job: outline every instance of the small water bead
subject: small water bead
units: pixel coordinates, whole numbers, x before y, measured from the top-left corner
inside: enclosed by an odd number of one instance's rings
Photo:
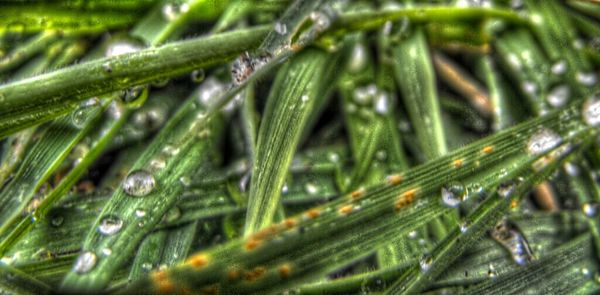
[[[454,181],[442,187],[441,192],[442,200],[445,205],[452,208],[455,208],[459,206],[461,202],[465,200],[467,195],[467,191],[465,187],[462,183]]]
[[[568,66],[567,62],[565,60],[561,60],[559,61],[558,61],[551,66],[551,72],[555,75],[561,75],[567,72]]]
[[[80,104],[78,108],[72,113],[71,118],[73,125],[78,128],[83,128],[88,121],[93,117],[92,115],[94,111],[99,109],[101,105],[99,99],[95,97],[90,99],[89,99]]]
[[[119,96],[120,100],[129,108],[136,108],[141,106],[146,100],[148,96],[149,91],[147,86],[143,85],[137,85],[139,86],[134,86],[120,91]]]
[[[179,153],[180,149],[174,146],[170,145],[167,145],[163,148],[162,153],[164,153],[166,155],[171,156],[175,156]]]
[[[312,183],[309,182],[305,184],[304,187],[305,190],[308,194],[313,195],[317,194],[319,191],[319,190],[318,186]]]
[[[340,161],[340,155],[338,153],[334,152],[329,152],[327,155],[328,158],[330,162],[335,163],[339,163]]]
[[[145,210],[141,209],[136,209],[135,212],[136,217],[138,218],[142,218],[146,216],[146,214],[147,214]]]
[[[99,232],[104,235],[112,235],[120,231],[123,225],[123,221],[119,218],[114,216],[107,216],[102,219],[98,228]]]
[[[109,57],[136,52],[143,49],[145,47],[143,43],[135,39],[131,38],[117,38],[108,45],[105,52],[105,57]]]
[[[274,31],[281,35],[285,35],[287,32],[287,25],[285,23],[277,22],[276,22],[274,26]]]
[[[585,123],[591,126],[596,126],[600,125],[600,98],[597,94],[587,100],[584,104],[582,113]]]
[[[461,221],[459,225],[459,230],[460,228],[461,233],[463,233],[467,232],[468,229],[470,225],[471,224],[467,221]]]
[[[508,181],[503,183],[498,186],[497,191],[498,195],[503,198],[506,198],[512,195],[516,188],[516,183],[513,181]]]
[[[507,57],[509,65],[515,70],[519,70],[523,67],[522,66],[521,62],[517,55],[513,54],[515,53],[509,53]]]
[[[208,107],[213,105],[216,101],[216,99],[225,89],[225,85],[215,78],[211,77],[206,79],[199,88],[198,93],[198,99],[201,104]]]
[[[492,264],[489,264],[488,269],[488,270],[487,274],[489,278],[494,279],[496,278],[498,274],[495,268]]]
[[[142,269],[146,271],[147,272],[151,271],[153,266],[152,265],[151,263],[146,262],[141,265]]]
[[[136,112],[133,117],[133,122],[136,126],[153,131],[157,129],[164,124],[167,118],[166,111],[162,108],[158,106],[155,106],[143,111]]]
[[[144,170],[137,170],[132,172],[128,175],[123,183],[123,189],[125,193],[132,196],[139,197],[146,196],[154,190],[156,186],[156,182],[154,176],[148,172]]]
[[[304,103],[305,103],[310,99],[309,96],[305,94],[306,95],[302,95],[301,97],[301,101]]]
[[[538,131],[532,135],[528,142],[527,146],[527,150],[529,154],[534,156],[542,154],[547,152],[551,150],[557,146],[562,142],[562,138],[558,134],[551,130],[546,128],[543,128]]]
[[[408,238],[410,239],[414,239],[413,240],[417,238],[418,236],[418,235],[417,231],[413,230],[412,232],[411,230],[408,234]]]
[[[110,256],[112,253],[112,249],[108,248],[103,248],[101,251],[101,253],[105,256]]]
[[[592,217],[596,216],[598,211],[599,205],[594,203],[586,203],[582,205],[582,210],[584,214],[588,217]]]
[[[179,207],[175,206],[168,210],[163,217],[163,221],[166,223],[171,223],[175,221],[181,217],[182,213]]]
[[[164,18],[169,21],[173,21],[177,19],[180,14],[189,11],[189,4],[185,3],[182,3],[181,5],[174,3],[168,3],[163,6],[161,11]]]
[[[319,11],[315,11],[310,14],[310,19],[314,22],[316,31],[321,32],[328,28],[330,26],[331,22],[330,18],[323,12]]]
[[[547,99],[548,103],[554,107],[561,107],[565,105],[569,98],[570,94],[570,89],[568,85],[559,85],[554,87],[550,90],[550,91],[547,97]]]
[[[511,255],[513,259],[517,264],[522,265],[532,260],[533,256],[531,249],[526,239],[518,228],[510,223],[505,219],[503,219],[495,226],[491,233],[492,238],[503,246]]]
[[[164,169],[166,166],[166,162],[163,158],[159,157],[156,157],[151,160],[149,164],[151,170],[154,171],[158,171]]]
[[[384,92],[380,92],[375,98],[375,112],[379,114],[384,115],[388,113],[390,108],[389,98],[388,94]]]
[[[538,89],[537,85],[533,82],[529,81],[526,81],[522,83],[522,87],[523,91],[531,95],[535,94],[536,93]]]
[[[374,84],[370,84],[370,85],[358,88],[356,88],[353,94],[353,98],[355,103],[359,105],[367,105],[371,103],[374,99],[378,92],[377,86]]]
[[[191,80],[195,83],[199,83],[203,81],[205,78],[205,71],[202,69],[197,69],[199,70],[194,70],[190,75]]]
[[[428,272],[431,267],[433,262],[433,258],[431,255],[427,254],[425,254],[420,260],[419,262],[420,268],[422,272]]]
[[[593,72],[586,73],[582,72],[577,72],[576,75],[576,81],[585,86],[593,86],[598,83],[597,82],[597,77],[595,73]]]
[[[78,256],[77,260],[75,262],[73,269],[76,273],[81,274],[87,273],[88,272],[92,270],[95,266],[97,261],[97,257],[93,252],[87,251]]]
[[[191,184],[191,178],[187,176],[183,176],[179,178],[180,183],[185,187],[189,187]]]
[[[564,165],[564,169],[568,175],[573,176],[578,176],[579,174],[579,168],[577,165],[570,162],[566,162]]]

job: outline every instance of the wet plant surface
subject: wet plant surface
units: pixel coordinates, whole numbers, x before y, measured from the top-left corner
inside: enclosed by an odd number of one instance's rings
[[[163,293],[186,294],[591,294],[600,292],[600,140],[600,2],[592,0],[456,1],[183,0],[57,1],[14,0],[0,3],[0,294],[146,294]]]

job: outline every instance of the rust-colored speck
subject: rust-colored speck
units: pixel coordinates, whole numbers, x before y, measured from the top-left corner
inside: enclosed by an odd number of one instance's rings
[[[386,182],[390,185],[396,185],[400,184],[403,180],[403,176],[398,174],[393,174],[395,175],[390,175],[386,177]]]
[[[343,215],[346,215],[352,212],[354,208],[355,207],[351,204],[343,206],[338,209],[338,212]]]
[[[489,154],[493,152],[493,147],[491,146],[487,146],[483,148],[482,151],[485,154]]]
[[[186,264],[196,268],[199,268],[204,266],[207,265],[209,260],[207,255],[205,254],[198,254],[189,258],[186,262]]]
[[[291,267],[288,263],[281,265],[278,270],[279,273],[282,278],[287,278],[290,276],[291,272]]]
[[[320,214],[320,210],[316,208],[311,208],[313,209],[309,209],[306,213],[306,216],[312,219],[313,219],[319,216]]]

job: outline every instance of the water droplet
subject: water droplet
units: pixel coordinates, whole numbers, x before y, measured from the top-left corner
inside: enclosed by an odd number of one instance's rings
[[[534,82],[528,81],[526,81],[522,83],[522,90],[531,95],[534,95],[537,91],[537,86]]]
[[[313,11],[315,12],[311,12],[310,17],[313,22],[314,22],[316,31],[321,32],[328,28],[330,26],[331,22],[331,21],[327,15],[323,12],[319,11]]]
[[[171,223],[175,221],[181,217],[181,210],[179,209],[180,208],[176,206],[174,207],[173,207],[166,212],[163,218],[163,221],[167,223]]]
[[[565,73],[566,73],[568,65],[566,61],[564,60],[560,60],[553,64],[551,68],[551,72],[556,75],[561,75]]]
[[[329,162],[330,161],[334,163],[338,163],[340,161],[340,157],[339,154],[338,154],[334,152],[329,152],[328,155]]]
[[[191,178],[187,176],[181,176],[179,180],[181,184],[185,187],[189,187],[191,184]]]
[[[74,265],[73,269],[76,273],[83,274],[88,272],[92,270],[96,264],[97,260],[97,256],[92,252],[88,251],[79,255]]]
[[[591,126],[596,126],[600,125],[600,99],[598,95],[594,95],[585,102],[583,106],[583,116],[585,123]]]
[[[559,85],[551,89],[547,97],[548,103],[554,107],[562,107],[568,100],[570,93],[570,89],[568,85]]]
[[[281,192],[283,193],[281,194],[285,194],[288,193],[289,189],[287,182],[285,182],[283,186]]]
[[[582,210],[586,216],[591,217],[592,217],[596,216],[598,209],[599,205],[594,203],[586,203],[582,205]]]
[[[64,220],[65,219],[61,216],[54,216],[51,220],[51,224],[53,227],[57,227],[61,226]]]
[[[163,148],[162,153],[163,153],[169,156],[174,156],[178,154],[179,152],[179,148],[175,147],[171,145],[167,145]]]
[[[133,123],[137,126],[141,128],[147,129],[152,131],[157,129],[164,124],[167,118],[166,111],[158,106],[155,106],[143,111],[136,112],[133,116]]]
[[[387,152],[384,150],[378,150],[375,155],[375,158],[380,161],[385,161],[387,158]]]
[[[119,232],[123,225],[123,221],[119,218],[114,216],[107,216],[102,219],[98,228],[99,232],[104,235],[112,235],[118,232]]]
[[[551,130],[546,128],[542,128],[534,134],[530,138],[527,145],[527,150],[529,154],[533,156],[543,154],[551,150],[557,146],[562,142],[562,138],[558,134]]]
[[[151,170],[156,171],[164,169],[166,166],[166,162],[163,158],[159,157],[158,157],[151,159],[149,164],[151,169]]]
[[[309,96],[305,94],[306,95],[302,95],[301,97],[301,101],[304,103],[305,103],[309,100]]]
[[[375,112],[379,114],[384,115],[388,113],[389,111],[389,98],[386,92],[380,92],[375,98]]]
[[[112,254],[112,250],[109,248],[103,248],[101,251],[104,256],[110,256]]]
[[[139,51],[145,47],[143,42],[130,37],[117,37],[108,45],[105,52],[105,56],[108,57],[131,53]]]
[[[470,225],[471,224],[467,221],[463,221],[459,223],[459,228],[461,232],[461,233],[465,233],[468,229]]]
[[[488,271],[488,273],[487,274],[490,279],[494,279],[496,278],[498,274],[495,268],[492,264],[489,264]]]
[[[136,217],[138,218],[142,218],[146,216],[146,211],[142,209],[136,209],[135,212]]]
[[[142,269],[146,271],[147,272],[148,272],[153,269],[151,268],[153,267],[151,263],[146,262],[141,265]]]
[[[309,182],[305,184],[304,188],[307,193],[311,195],[314,195],[318,193],[319,189],[315,184]]]
[[[454,208],[458,207],[463,200],[467,197],[467,191],[462,183],[454,181],[445,186],[443,186],[441,190],[442,200],[445,205],[449,207]]]
[[[515,70],[520,70],[522,67],[522,65],[517,55],[513,53],[509,53],[507,57],[507,60],[511,67]]]
[[[99,109],[100,105],[99,99],[95,97],[90,99],[89,99],[80,104],[78,108],[71,114],[71,119],[74,126],[78,128],[83,128],[88,121],[94,117],[92,115],[94,111]]]
[[[357,43],[354,47],[352,51],[350,59],[349,58],[348,70],[353,73],[358,73],[362,71],[365,67],[367,63],[367,50],[363,44],[359,43]]]
[[[145,196],[152,192],[156,186],[156,182],[153,175],[146,171],[142,170],[137,170],[132,172],[128,175],[123,183],[123,191],[129,195],[138,197]]]
[[[519,229],[515,225],[510,223],[507,219],[503,219],[495,226],[491,233],[492,238],[503,246],[511,255],[513,259],[518,265],[522,265],[532,260],[533,256],[531,249],[527,241]]]
[[[411,230],[408,234],[408,238],[410,239],[414,239],[413,240],[417,238],[418,236],[418,235],[417,231],[413,230],[412,232]]]
[[[148,86],[134,86],[123,90],[120,92],[119,97],[126,106],[130,108],[136,108],[141,106],[146,100],[148,96]]]
[[[579,169],[577,165],[572,163],[573,162],[567,162],[564,164],[564,168],[567,174],[571,176],[578,176],[579,174]]]
[[[207,107],[211,106],[216,103],[216,98],[218,98],[221,93],[225,90],[225,85],[213,77],[210,77],[204,81],[200,86],[198,90],[198,100],[202,105]]]
[[[166,86],[170,81],[168,78],[161,78],[163,79],[158,79],[152,82],[151,81],[151,86],[155,87],[156,88],[162,88]]]
[[[498,186],[497,191],[498,195],[503,198],[506,198],[512,195],[516,188],[516,185],[514,181],[508,181],[503,183]]]
[[[595,73],[594,72],[586,73],[581,72],[577,72],[576,75],[576,80],[581,84],[585,86],[594,86],[597,82],[597,77]]]
[[[281,35],[285,35],[287,32],[287,25],[285,23],[277,22],[276,22],[274,26],[274,31]]]
[[[111,66],[109,62],[106,62],[102,64],[102,69],[105,73],[109,74],[113,73],[111,72],[113,71]]]
[[[166,3],[162,8],[162,14],[165,18],[165,19],[169,21],[173,21],[177,18],[179,11],[179,9],[177,5],[170,3]]]
[[[431,268],[433,261],[433,259],[431,255],[427,254],[425,254],[420,260],[419,262],[420,268],[422,272],[427,272]]]
[[[205,72],[203,69],[200,69],[192,71],[190,78],[191,77],[192,82],[197,83],[198,83],[202,82],[205,78]]]

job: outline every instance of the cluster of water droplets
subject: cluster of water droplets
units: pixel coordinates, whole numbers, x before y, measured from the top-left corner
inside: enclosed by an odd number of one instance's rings
[[[512,258],[517,264],[522,265],[532,260],[533,260],[533,254],[527,241],[521,231],[507,220],[503,219],[495,226],[491,233],[492,238],[500,244],[510,253]]]
[[[352,94],[353,101],[348,103],[346,107],[348,113],[355,113],[359,110],[359,115],[365,118],[371,118],[373,113],[384,115],[388,113],[391,107],[391,102],[390,95],[386,92],[380,89],[374,84],[370,84],[365,86],[356,88]],[[372,106],[372,109],[369,107]]]

